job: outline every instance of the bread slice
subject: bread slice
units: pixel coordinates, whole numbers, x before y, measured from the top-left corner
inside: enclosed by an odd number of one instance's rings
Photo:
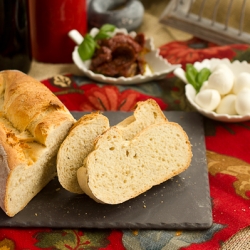
[[[164,114],[156,101],[152,99],[148,99],[145,101],[141,101],[137,103],[133,114],[125,119],[121,122],[116,125],[116,127],[122,132],[124,140],[130,140],[138,133],[150,125],[164,122],[168,121],[165,115]]]
[[[93,149],[95,139],[109,128],[109,121],[107,117],[97,112],[85,115],[78,120],[71,129],[68,135],[60,147],[57,157],[57,167],[58,179],[63,188],[73,193],[81,194],[83,191],[80,187],[77,180],[77,173],[78,168],[82,167],[85,158]]]
[[[97,202],[109,204],[119,204],[137,196],[150,189],[152,186],[157,185],[186,170],[190,164],[192,156],[191,146],[188,136],[179,124],[171,122],[166,122],[158,124],[153,124],[143,130],[131,140],[124,140],[122,132],[116,127],[112,127],[97,139],[94,149],[85,159],[84,166],[78,169],[77,176],[79,184],[83,191]]]
[[[40,82],[19,71],[14,70],[0,71],[0,170],[0,206],[7,215],[11,217],[21,211],[38,192],[51,180],[56,176],[56,155],[60,145],[67,135],[75,120],[68,110],[54,94]]]

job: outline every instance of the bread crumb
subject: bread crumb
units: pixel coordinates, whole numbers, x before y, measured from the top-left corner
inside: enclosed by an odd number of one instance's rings
[[[176,234],[176,236],[178,236],[182,235],[182,231],[177,231]]]
[[[138,230],[134,230],[132,231],[133,235],[137,236],[139,233],[139,231]]]
[[[60,188],[57,188],[56,191],[60,191]]]
[[[146,208],[146,205],[143,205],[143,208]]]
[[[35,216],[38,216],[37,212],[36,214],[35,212]]]

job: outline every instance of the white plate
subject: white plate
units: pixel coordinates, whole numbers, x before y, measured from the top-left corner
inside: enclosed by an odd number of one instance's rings
[[[85,76],[97,81],[112,84],[124,84],[122,85],[131,84],[137,84],[145,82],[152,80],[163,79],[167,74],[178,68],[182,66],[180,64],[172,65],[165,59],[159,55],[159,49],[155,49],[152,38],[147,38],[146,41],[145,47],[151,51],[145,55],[145,59],[150,68],[152,72],[148,73],[144,75],[137,75],[133,77],[120,77],[116,78],[112,77],[107,77],[101,74],[97,74],[90,70],[89,69],[90,61],[82,61],[79,55],[78,50],[78,46],[76,46],[72,54],[73,61],[79,69],[83,72]],[[90,31],[90,35],[94,36],[100,29],[94,28]],[[116,29],[114,33],[119,32],[126,34],[128,33],[125,29]],[[137,34],[134,32],[129,33],[133,38]]]
[[[196,94],[196,90],[194,88],[187,80],[185,76],[185,72],[183,69],[179,68],[172,72],[183,81],[187,84],[185,87],[185,93],[187,98],[189,102],[198,112],[207,117],[214,120],[225,122],[238,122],[250,120],[250,114],[243,116],[239,115],[217,114],[216,112],[212,111],[207,111],[203,109],[198,105],[196,103],[194,100]],[[231,69],[235,76],[237,76],[242,72],[249,72],[250,74],[250,64],[245,61],[242,62],[238,61],[234,61],[231,63],[229,59],[218,59],[214,58],[212,59],[206,59],[201,62],[196,62],[195,61],[194,66],[197,70],[201,70],[202,68],[206,67],[212,70],[219,64],[225,64]]]

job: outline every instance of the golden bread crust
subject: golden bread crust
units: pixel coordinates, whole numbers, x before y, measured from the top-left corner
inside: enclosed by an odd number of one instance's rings
[[[21,131],[25,130],[27,127],[33,120],[38,115],[42,112],[48,110],[57,110],[66,111],[65,107],[57,97],[44,85],[38,81],[23,73],[18,71],[4,71],[0,73],[4,81],[4,96],[3,111],[8,120],[13,123],[13,125]]]

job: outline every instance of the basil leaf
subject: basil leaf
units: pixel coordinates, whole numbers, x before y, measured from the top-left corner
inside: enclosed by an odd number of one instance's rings
[[[82,43],[79,45],[78,50],[79,55],[82,60],[85,61],[91,59],[93,56],[96,48],[98,48],[98,45],[96,41],[99,40],[103,39],[110,38],[109,32],[113,32],[116,28],[114,25],[108,24],[104,24],[99,30],[99,31],[95,37],[93,38],[90,34],[86,34]]]
[[[111,34],[110,36],[109,32],[113,32],[116,28],[114,25],[108,24],[104,24],[99,30],[99,31],[95,37],[94,39],[97,40],[106,39],[111,37]]]
[[[196,80],[196,77],[198,73],[198,72],[195,67],[191,64],[187,64],[186,67],[186,72],[185,74],[187,79],[189,83],[193,85],[193,86],[197,91],[198,87]]]
[[[82,43],[79,45],[78,50],[79,55],[83,61],[89,60],[93,55],[95,51],[96,45],[96,43],[94,39],[91,35],[87,34],[86,34]]]
[[[110,35],[103,31],[99,31],[98,33],[94,38],[94,40],[97,40],[95,41],[105,39],[112,37]]]
[[[199,87],[199,91],[201,87],[204,82],[207,81],[207,80],[209,77],[211,73],[211,71],[207,68],[203,68],[198,74],[196,78],[197,83]]]
[[[208,68],[204,68],[202,69],[198,72],[195,67],[191,64],[187,64],[186,67],[186,72],[185,74],[188,81],[196,90],[198,92],[203,84],[209,77],[211,73],[211,72]]]
[[[105,32],[113,32],[115,29],[117,27],[111,24],[105,24],[100,27],[100,31]]]

